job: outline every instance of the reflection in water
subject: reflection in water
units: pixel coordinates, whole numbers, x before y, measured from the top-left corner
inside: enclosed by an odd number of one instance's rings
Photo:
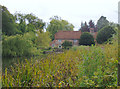
[[[28,57],[27,59],[27,57],[23,57],[13,58],[2,58],[2,72],[6,71],[5,70],[5,68],[9,68],[10,66],[14,66],[14,64],[19,62],[20,64],[21,62],[24,63],[26,58],[27,60],[29,60],[33,59],[36,60],[40,60],[41,58],[45,58],[47,56],[45,55],[43,56],[38,56],[34,57],[36,56],[32,57]]]
[[[25,60],[27,58],[18,57],[20,58],[2,58],[2,72],[6,71],[5,70],[5,68],[9,68],[10,66],[14,66],[14,63],[17,63]]]

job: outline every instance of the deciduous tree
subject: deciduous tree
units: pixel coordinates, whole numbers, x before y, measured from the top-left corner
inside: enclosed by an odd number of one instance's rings
[[[57,16],[55,16],[49,19],[51,20],[49,25],[48,26],[46,30],[50,32],[51,35],[51,39],[54,40],[54,34],[60,30],[73,30],[74,26],[67,21],[65,20],[63,20],[59,17]]]
[[[49,47],[49,45],[50,41],[51,41],[49,32],[48,31],[46,32],[42,32],[38,31],[37,33],[37,37],[35,41],[35,43],[36,43],[38,47],[43,48]]]
[[[2,30],[3,34],[11,36],[9,35],[15,35],[17,32],[16,24],[15,23],[15,19],[13,15],[9,12],[5,6],[2,6],[1,10],[2,12]]]

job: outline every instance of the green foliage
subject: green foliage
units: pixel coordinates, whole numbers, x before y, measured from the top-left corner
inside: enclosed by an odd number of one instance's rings
[[[87,23],[85,21],[84,25],[82,22],[81,25],[81,29],[79,29],[83,32],[89,32],[89,29]]]
[[[65,20],[63,20],[57,17],[53,17],[55,18],[51,18],[50,24],[48,26],[46,30],[50,32],[51,36],[51,39],[54,40],[54,34],[60,30],[73,30],[74,26],[67,21]]]
[[[97,21],[97,25],[98,31],[104,27],[109,25],[109,21],[105,18],[107,17],[101,16],[99,20]]]
[[[81,36],[79,40],[79,45],[89,45],[89,46],[93,44],[95,44],[93,36],[89,33],[88,32],[84,32]]]
[[[40,19],[34,15],[32,14],[27,14],[15,13],[14,17],[16,18],[16,24],[19,31],[19,34],[23,34],[27,32],[33,31],[34,32],[39,29],[40,30],[42,30],[45,25],[45,23]]]
[[[42,30],[45,25],[45,23],[40,19],[32,14],[26,14],[16,13],[13,15],[8,11],[6,7],[2,6],[1,10],[2,12],[2,30],[3,34],[10,36],[10,35],[23,34],[27,32],[33,31],[34,32],[37,30],[41,30],[42,32]]]
[[[75,87],[103,87],[101,88],[108,87],[116,87],[117,85],[117,73],[118,67],[117,69],[118,61],[118,49],[117,51],[118,45],[117,40],[113,40],[113,44],[107,44],[96,46],[76,46],[76,50],[74,50],[74,48],[70,50],[60,54],[51,54],[46,57],[47,58],[34,60],[32,59],[28,61],[26,58],[25,63],[23,60],[21,63],[19,62],[15,64],[8,69],[6,67],[5,71],[2,76],[2,83],[3,87],[16,87],[14,86],[25,87],[29,86],[34,87],[68,87],[66,86]],[[113,39],[117,39],[115,35]]]
[[[6,57],[10,57],[25,56],[30,56],[36,54],[33,52],[36,52],[36,48],[34,47],[33,46],[33,41],[32,43],[33,38],[31,37],[30,37],[29,33],[25,33],[27,34],[24,34],[24,36],[20,35],[10,36],[6,37],[8,36],[5,36],[3,42],[2,43],[3,47],[2,45],[3,49],[2,47],[3,51],[2,49],[3,52],[2,55]]]
[[[35,60],[32,59],[28,61],[26,58],[25,62],[17,63],[13,66],[12,65],[9,69],[5,69],[5,72],[2,77],[3,81],[2,83],[4,87],[13,87],[17,86],[21,87],[25,87],[29,86],[34,87],[67,87],[69,83],[70,88],[71,87],[113,87],[117,86],[117,65],[118,61],[117,60],[117,56],[118,50],[115,49],[117,48],[116,44],[111,44],[113,45],[108,44],[104,46],[104,48],[101,46],[90,46],[92,47],[86,46],[82,46],[78,47],[76,51],[72,50],[72,49],[60,54],[58,54],[48,55],[45,59]]]
[[[105,42],[110,38],[112,37],[112,36],[115,32],[115,31],[111,26],[107,26],[103,28],[98,32],[96,40],[97,40],[97,43],[101,44]]]
[[[37,34],[38,35],[35,41],[35,43],[36,43],[38,47],[43,48],[49,47],[49,44],[51,40],[50,37],[48,30],[47,32],[42,32],[38,31]]]
[[[2,12],[2,30],[3,34],[8,35],[15,35],[18,31],[15,24],[15,19],[13,15],[8,11],[6,7],[2,6],[1,10]]]
[[[1,79],[1,74],[0,77],[0,81],[2,78],[2,86],[5,87],[68,87],[66,86],[75,87],[116,87],[117,85],[117,76],[118,54],[120,50],[117,50],[120,48],[118,44],[118,34],[117,32],[107,44],[106,44],[95,46],[79,46],[74,47],[69,50],[64,51],[64,53],[54,53],[46,56],[46,57],[34,60],[35,59],[32,59],[19,62],[15,63],[10,67],[5,69],[3,73]],[[48,32],[43,32],[42,29],[44,25],[44,23],[39,20],[34,15],[30,14],[26,16],[22,15],[19,15],[19,23],[15,23],[19,29],[19,31],[12,29],[15,27],[14,24],[15,19],[4,6],[3,8],[3,20],[4,30],[3,32],[4,34],[2,38],[2,54],[3,56],[12,57],[37,55],[41,52],[48,49],[37,50],[38,47],[41,48],[49,47],[50,38],[49,38],[49,31],[53,37],[55,33],[59,30],[73,30],[73,25],[69,24],[67,21],[59,19],[58,17],[54,17],[51,21],[47,28]],[[83,33],[80,38],[80,42],[85,42],[85,45],[89,45],[94,44],[94,40],[92,36],[88,33]],[[101,38],[103,34],[107,37],[109,32],[111,34],[108,38],[112,36],[113,32],[114,34],[113,28],[109,27],[105,27],[104,29],[100,31],[102,33],[99,33]],[[38,35],[36,38],[35,34],[35,29],[39,30]],[[119,31],[119,27],[114,29],[117,31],[115,32]],[[28,20],[29,24],[26,24],[25,20]],[[14,35],[14,34],[19,33],[23,35]],[[6,36],[8,35],[13,35],[15,36]],[[104,22],[107,23],[108,21]],[[106,31],[103,30],[106,29]],[[9,29],[11,30],[6,30]],[[111,43],[113,44],[108,44]]]
[[[29,24],[34,25],[37,30],[40,29],[38,30],[42,30],[45,25],[45,23],[41,20],[43,19],[40,19],[31,13],[32,14],[29,14],[25,15],[26,20],[28,21],[28,26]]]
[[[72,46],[72,42],[66,41],[64,41],[62,45],[65,49]]]

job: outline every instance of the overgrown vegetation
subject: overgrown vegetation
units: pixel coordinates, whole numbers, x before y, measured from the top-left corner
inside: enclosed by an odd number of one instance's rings
[[[24,62],[19,63],[21,62],[16,63],[8,69],[6,67],[5,72],[2,77],[3,81],[3,86],[11,87],[14,86],[24,86],[51,87],[64,87],[68,86],[73,87],[113,87],[117,86],[117,67],[118,59],[117,61],[118,56],[118,52],[117,47],[118,49],[117,35],[119,34],[116,34],[113,38],[112,44],[107,44],[96,46],[78,46],[76,50],[73,46],[73,48],[60,54],[56,54],[48,55],[47,58],[39,60],[35,60],[31,59],[29,62],[26,58],[26,61]]]
[[[95,46],[89,47],[80,46],[76,51],[70,50],[60,54],[56,54],[50,55],[45,59],[37,60],[36,61],[32,59],[29,62],[26,58],[26,62],[25,63],[21,62],[22,63],[16,63],[15,66],[12,66],[8,69],[6,68],[2,78],[3,78],[3,86],[11,87],[14,86],[30,86],[49,87],[64,87],[70,85],[68,86],[75,87],[79,87],[77,86],[84,87],[105,87],[116,86],[117,84],[117,51],[117,47],[114,43],[114,45],[106,44],[103,49],[100,47]]]
[[[94,45],[91,46],[91,44],[94,44],[94,41],[93,36],[87,33],[83,33],[82,35],[86,34],[85,36],[81,36],[80,42],[84,42],[80,45],[90,45],[90,46],[77,46],[73,47],[69,50],[59,53],[55,53],[55,52],[50,54],[44,55],[46,57],[41,57],[40,53],[42,53],[46,50],[52,50],[49,46],[50,39],[49,37],[49,33],[50,31],[50,34],[55,34],[58,30],[61,30],[58,28],[64,28],[63,30],[73,30],[73,25],[64,20],[62,20],[57,17],[52,18],[51,22],[50,23],[47,28],[48,32],[44,32],[43,29],[45,23],[43,22],[35,16],[31,14],[24,15],[19,13],[18,12],[15,16],[11,15],[7,8],[3,7],[2,11],[4,19],[3,18],[4,26],[2,43],[3,45],[3,56],[13,57],[34,56],[36,56],[30,59],[25,59],[25,61],[23,57],[23,61],[18,59],[18,62],[15,63],[8,68],[5,68],[2,75],[2,86],[5,87],[68,87],[66,86],[75,87],[113,87],[117,86],[117,78],[118,50],[118,29],[119,28],[115,27],[116,34],[112,35],[110,39],[105,39],[106,43],[102,44]],[[89,27],[96,28],[92,20],[89,23]],[[84,31],[89,31],[87,24],[83,27]],[[104,27],[105,26],[109,23],[108,22],[105,17],[102,17],[105,21]],[[98,24],[101,28],[102,28],[102,24]],[[114,34],[110,31],[107,31],[111,34]],[[5,22],[10,22],[10,24],[6,25],[8,24]],[[54,39],[53,35],[50,37]],[[26,21],[27,19],[28,23],[27,25]],[[51,32],[50,29],[54,29]],[[38,31],[37,37],[36,35],[37,31]],[[102,33],[105,33],[108,29],[107,30]],[[67,48],[65,43],[65,48]],[[71,46],[71,43],[68,45]],[[65,25],[69,25],[67,26],[65,27]],[[0,75],[0,79],[1,81],[1,77]],[[106,35],[109,36],[109,34]],[[8,27],[11,26],[10,28]],[[13,27],[14,29],[11,28]]]

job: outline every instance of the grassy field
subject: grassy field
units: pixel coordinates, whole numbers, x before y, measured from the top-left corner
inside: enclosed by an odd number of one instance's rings
[[[2,82],[3,86],[9,87],[13,87],[17,86],[22,87],[30,86],[35,87],[64,87],[68,86],[73,87],[113,87],[117,86],[117,62],[118,64],[117,58],[118,56],[117,43],[115,44],[108,44],[96,46],[84,46],[74,47],[69,50],[67,50],[63,53],[57,54],[56,53],[48,55],[46,58],[36,60],[32,59],[26,59],[25,62],[22,61],[14,64],[14,65],[9,68],[6,68],[5,71],[2,76]]]

